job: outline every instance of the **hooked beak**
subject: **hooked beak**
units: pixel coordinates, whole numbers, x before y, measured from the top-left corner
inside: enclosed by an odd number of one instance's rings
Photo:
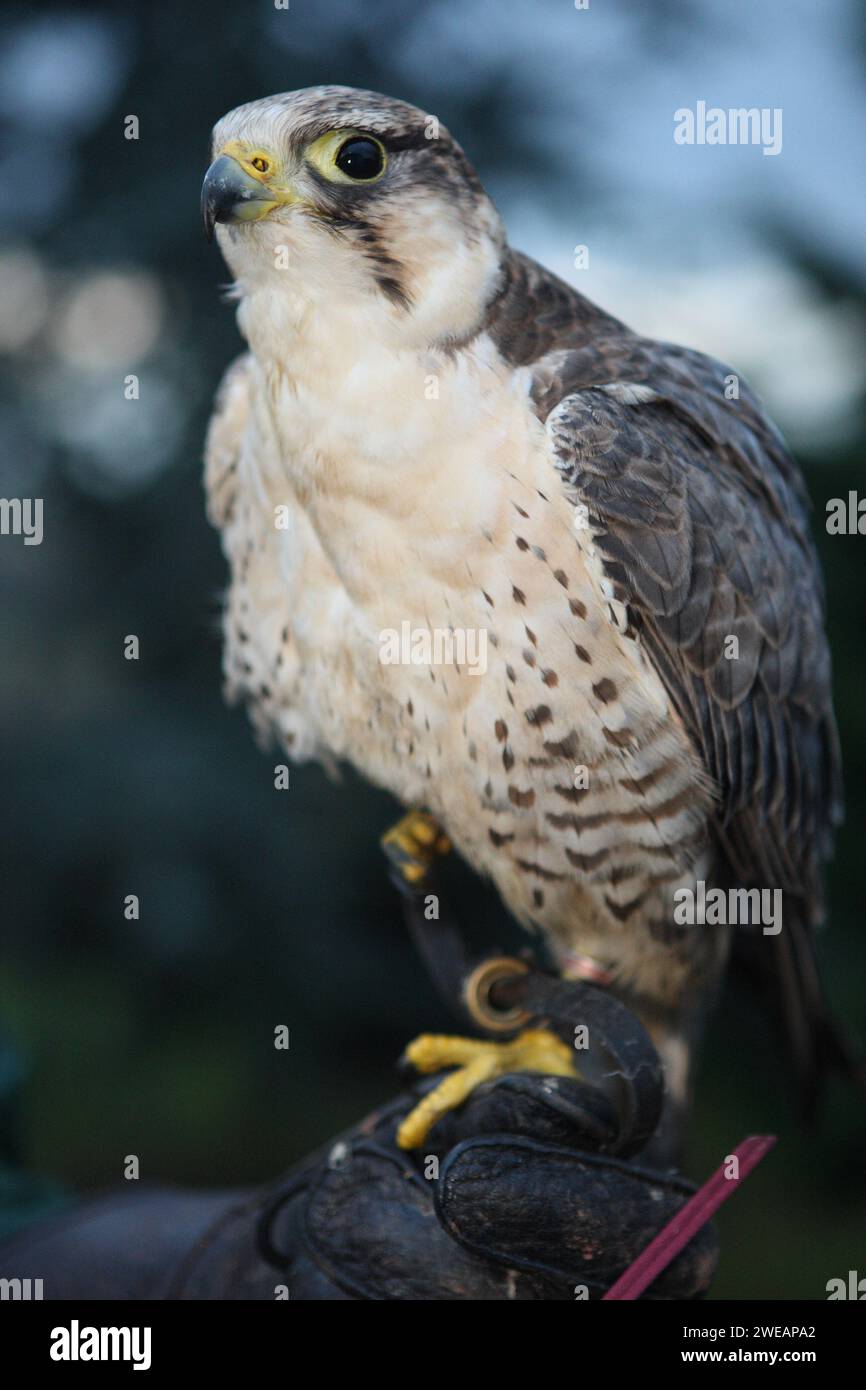
[[[286,197],[273,197],[275,191],[258,181],[245,171],[237,160],[223,153],[211,164],[204,178],[201,196],[201,208],[207,240],[212,241],[215,222],[234,223],[259,220],[282,202],[291,200]]]

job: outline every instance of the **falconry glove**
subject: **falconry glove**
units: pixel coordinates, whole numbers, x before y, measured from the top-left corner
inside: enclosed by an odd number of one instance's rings
[[[598,1299],[689,1198],[695,1189],[677,1174],[656,1171],[603,1152],[615,1134],[615,1118],[597,1090],[571,1079],[521,1075],[501,1078],[474,1094],[461,1111],[447,1114],[431,1132],[426,1152],[407,1155],[395,1142],[396,1132],[412,1102],[404,1096],[365,1122],[334,1147],[292,1192],[280,1196],[262,1228],[268,1257],[282,1265],[290,1297],[419,1300]],[[658,1278],[645,1296],[660,1299],[690,1299],[707,1291],[716,1263],[716,1238],[708,1226]]]
[[[306,1300],[566,1300],[599,1298],[695,1190],[676,1173],[656,1171],[605,1151],[615,1140],[616,1118],[598,1091],[579,1081],[528,1075],[503,1077],[476,1092],[461,1110],[444,1116],[431,1133],[425,1151],[409,1154],[397,1147],[396,1131],[418,1097],[404,1095],[295,1168],[271,1189],[249,1193],[203,1193],[154,1190],[103,1196],[26,1230],[0,1250],[0,1276],[43,1277],[45,1299]],[[715,1269],[716,1238],[707,1226],[652,1284],[646,1298],[687,1300],[705,1293]]]

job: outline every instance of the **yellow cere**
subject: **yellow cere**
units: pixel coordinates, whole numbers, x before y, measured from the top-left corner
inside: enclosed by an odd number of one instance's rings
[[[236,140],[229,140],[219,152],[236,160],[247,173],[261,181],[270,177],[275,167],[275,160],[269,152],[255,148],[251,148],[243,142]]]

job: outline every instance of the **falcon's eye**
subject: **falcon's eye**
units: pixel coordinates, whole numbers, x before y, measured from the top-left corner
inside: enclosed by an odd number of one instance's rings
[[[270,163],[268,159],[263,156],[256,156],[251,159],[252,167],[261,173],[267,173],[270,168]]]
[[[376,182],[384,173],[387,161],[385,150],[379,140],[359,130],[343,128],[329,131],[311,143],[305,151],[305,159],[318,173],[332,183],[343,184],[370,184]]]
[[[366,137],[352,137],[342,144],[335,157],[335,166],[350,178],[359,181],[366,181],[376,178],[384,169],[384,151],[377,141]]]

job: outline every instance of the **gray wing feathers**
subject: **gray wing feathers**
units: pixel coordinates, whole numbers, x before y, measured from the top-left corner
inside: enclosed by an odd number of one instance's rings
[[[800,898],[810,921],[822,915],[821,867],[840,808],[840,783],[821,582],[808,530],[802,484],[777,437],[741,384],[741,400],[724,400],[725,368],[696,354],[658,344],[627,354],[645,367],[639,385],[652,387],[652,395],[633,405],[600,384],[569,393],[550,411],[547,426],[558,469],[571,496],[587,506],[596,544],[618,597],[629,605],[646,647],[719,788],[719,823],[742,882],[782,887]],[[706,399],[711,383],[718,400]]]

